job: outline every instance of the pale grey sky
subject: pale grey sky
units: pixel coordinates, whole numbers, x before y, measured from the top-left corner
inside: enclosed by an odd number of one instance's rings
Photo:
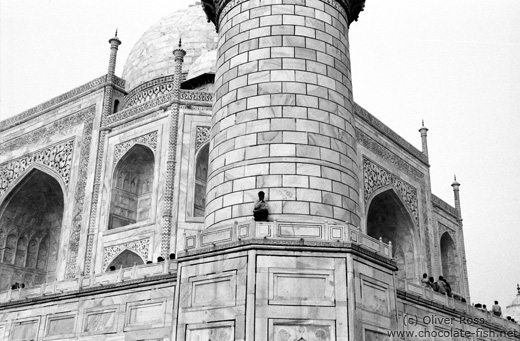
[[[422,118],[429,129],[429,147],[433,193],[453,205],[452,181],[454,173],[461,184],[461,199],[471,296],[473,301],[490,305],[496,298],[504,308],[516,295],[516,283],[520,283],[520,139],[516,131],[520,128],[520,8],[519,0],[500,0],[492,3],[482,0],[403,0],[397,4],[391,1],[367,0],[366,6],[357,23],[351,24],[350,39],[354,97],[358,103],[411,143],[420,148],[419,130]],[[0,2],[0,119],[5,119],[106,73],[109,53],[108,39],[112,37],[116,28],[123,43],[119,50],[116,75],[120,75],[131,48],[145,30],[165,15],[195,2],[183,0],[150,0],[145,2],[132,0],[90,1],[66,0],[19,0]]]

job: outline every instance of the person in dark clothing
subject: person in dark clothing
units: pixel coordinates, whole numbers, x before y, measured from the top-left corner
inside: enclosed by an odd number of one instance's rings
[[[442,277],[444,276],[439,276],[439,281],[442,281],[444,285],[446,292],[446,293],[448,297],[452,297],[452,291],[451,287],[447,281]]]
[[[429,277],[429,284],[432,289],[437,292],[439,291],[439,287],[435,281],[434,283],[434,279],[433,277]]]
[[[258,194],[259,199],[258,200],[255,204],[253,211],[254,220],[257,221],[268,221],[268,208],[267,204],[264,199],[266,194],[262,191],[261,190]]]

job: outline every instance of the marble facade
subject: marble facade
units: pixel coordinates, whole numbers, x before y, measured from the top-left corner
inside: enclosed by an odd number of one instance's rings
[[[347,31],[365,2],[360,0],[203,0],[206,16],[220,31],[218,37],[199,5],[177,12],[152,27],[134,47],[122,78],[113,75],[119,38],[112,38],[108,74],[0,123],[0,340],[182,340],[199,341],[282,340],[412,340],[387,334],[391,331],[441,331],[455,328],[474,334],[464,340],[487,341],[499,338],[475,335],[479,328],[495,332],[513,331],[519,335],[500,339],[520,340],[520,326],[474,309],[471,305],[468,285],[458,183],[454,182],[455,205],[446,203],[431,192],[425,128],[421,128],[423,150],[418,150],[352,100]],[[32,224],[56,232],[56,267],[38,267],[40,246],[41,236],[21,227],[29,224],[12,213],[24,206],[15,196],[23,192],[35,196],[47,186],[26,186],[35,173],[64,203],[34,213]],[[452,284],[454,297],[443,296],[420,285],[421,274],[444,275]],[[265,191],[272,218],[266,222],[252,221],[252,209],[259,190]],[[10,288],[15,282],[27,284],[24,288]],[[177,49],[177,39],[182,33],[184,44]],[[444,323],[430,322],[432,315]],[[153,46],[153,56],[144,55]]]

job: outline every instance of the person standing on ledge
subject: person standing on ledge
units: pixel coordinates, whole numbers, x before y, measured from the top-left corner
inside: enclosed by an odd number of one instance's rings
[[[262,190],[258,194],[258,200],[255,204],[253,211],[254,220],[257,221],[268,221],[268,208],[267,204],[264,200],[265,194]]]

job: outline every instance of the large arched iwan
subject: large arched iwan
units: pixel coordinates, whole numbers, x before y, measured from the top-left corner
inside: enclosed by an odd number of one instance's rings
[[[32,169],[12,190],[0,207],[0,290],[8,289],[13,283],[23,283],[27,286],[55,281],[57,276],[57,265],[64,210],[64,195],[62,187],[55,178],[39,169]]]
[[[384,243],[392,242],[393,250],[393,255],[398,267],[398,278],[416,281],[418,272],[417,265],[417,245],[414,230],[414,225],[411,216],[396,192],[391,187],[376,193],[369,202],[367,218],[367,234],[376,239],[382,238]]]

